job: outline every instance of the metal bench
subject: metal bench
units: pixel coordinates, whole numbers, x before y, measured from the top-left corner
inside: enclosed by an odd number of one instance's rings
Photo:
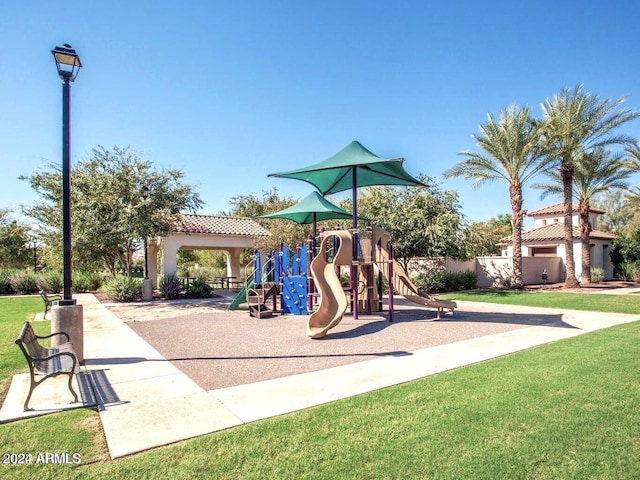
[[[69,376],[68,387],[74,398],[74,402],[78,402],[78,397],[72,386],[73,375],[79,372],[79,363],[72,345],[69,341],[69,335],[64,332],[58,332],[45,336],[36,335],[30,323],[26,321],[19,335],[15,342],[21,349],[27,361],[30,371],[30,389],[23,407],[25,411],[30,410],[28,404],[34,389],[49,377],[54,377],[61,374],[65,374]],[[54,337],[58,335],[66,336],[66,342],[56,347],[46,348],[39,344],[38,340]],[[38,381],[35,376],[43,377]]]
[[[40,294],[43,300],[45,305],[44,317],[46,320],[46,315],[55,301],[61,300],[62,296],[57,294],[49,295],[44,289],[40,289]]]

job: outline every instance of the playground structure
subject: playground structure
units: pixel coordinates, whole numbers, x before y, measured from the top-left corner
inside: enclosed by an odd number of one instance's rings
[[[419,291],[400,264],[393,259],[389,233],[378,227],[372,227],[361,233],[353,230],[338,230],[322,232],[317,253],[314,257],[311,237],[306,246],[300,245],[294,255],[284,246],[263,260],[259,252],[255,252],[244,286],[229,306],[230,310],[238,309],[241,303],[248,303],[250,315],[260,318],[270,316],[278,311],[283,314],[309,315],[307,335],[312,338],[322,338],[341,321],[350,304],[353,317],[357,319],[359,310],[369,314],[382,311],[382,276],[388,280],[388,309],[389,321],[393,321],[393,304],[394,294],[399,294],[419,305],[437,309],[437,319],[441,319],[445,310],[453,311],[457,306],[455,302],[436,298]],[[341,267],[349,267],[349,284],[345,285],[341,279]],[[278,296],[281,304],[278,310]]]
[[[349,231],[331,231],[326,232],[320,246],[319,252],[312,261],[310,266],[311,273],[320,297],[318,308],[309,317],[307,329],[307,335],[312,338],[320,338],[326,335],[327,331],[337,325],[341,320],[348,306],[348,301],[340,277],[340,265],[351,265],[353,252],[352,247],[353,241]],[[328,255],[330,240],[333,255]]]
[[[390,234],[382,229],[378,228],[373,228],[373,244],[379,246],[376,250],[376,264],[380,266],[392,264],[392,274],[386,277],[390,278],[396,292],[414,303],[425,306],[437,309],[437,318],[441,319],[445,309],[453,312],[457,305],[454,301],[440,299],[420,292],[410,279],[407,273],[397,261],[390,258],[388,249],[383,246],[389,245]],[[383,273],[386,270],[382,269]]]
[[[244,303],[248,305],[250,315],[260,318],[270,317],[277,312],[284,314],[306,315],[308,313],[307,304],[309,278],[307,274],[307,266],[310,262],[308,255],[308,246],[300,245],[294,255],[286,246],[282,245],[278,251],[273,253],[264,259],[260,252],[255,251],[251,263],[245,267],[246,279],[242,288],[233,300],[228,308],[232,310],[239,309],[240,305]],[[280,297],[280,308],[278,308],[278,297]]]

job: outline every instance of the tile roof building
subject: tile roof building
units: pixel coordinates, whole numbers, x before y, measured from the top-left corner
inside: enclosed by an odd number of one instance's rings
[[[562,257],[562,264],[561,281],[564,281],[566,259],[564,239],[564,208],[562,202],[530,212],[528,215],[534,218],[534,228],[522,232],[522,257]],[[598,230],[598,217],[607,212],[597,208],[591,208],[589,218],[592,229],[590,236],[590,244],[591,266],[603,269],[605,279],[613,279],[613,264],[609,255],[615,235]],[[582,256],[578,212],[578,205],[573,204],[573,246],[576,275],[579,280],[582,272]],[[503,256],[512,256],[513,250],[511,236],[500,239],[500,244]]]
[[[149,267],[149,275],[155,286],[157,277],[177,272],[177,250],[217,250],[225,252],[227,256],[227,275],[231,281],[243,281],[240,262],[240,257],[244,249],[255,248],[256,238],[271,235],[268,231],[255,221],[250,218],[218,215],[182,214],[182,221],[175,226],[172,233],[159,239],[156,243],[152,243],[148,245]],[[158,257],[160,257],[160,269],[158,269]]]
[[[218,215],[182,214],[183,224],[176,226],[176,232],[194,234],[228,235],[251,236],[268,236],[271,234],[255,221],[246,217],[238,217]]]

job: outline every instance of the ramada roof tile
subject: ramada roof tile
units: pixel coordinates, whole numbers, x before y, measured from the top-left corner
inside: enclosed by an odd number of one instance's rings
[[[564,223],[554,223],[552,224],[529,230],[522,233],[522,242],[533,242],[557,240],[564,240]],[[615,238],[615,235],[610,233],[596,230],[592,230],[590,234],[590,239],[597,239],[610,240]],[[579,227],[573,225],[573,238],[578,240],[581,236]],[[510,244],[512,239],[511,236],[501,238],[499,244],[502,245]]]
[[[235,235],[242,236],[270,236],[269,232],[255,221],[250,218],[218,215],[186,214],[182,214],[183,224],[176,227],[176,232],[196,234],[194,233],[206,234]]]
[[[564,213],[564,205],[562,202],[556,204],[545,207],[529,212],[528,216],[534,217],[538,216],[557,215]],[[589,211],[595,213],[602,214],[606,213],[606,211],[595,207],[590,207]],[[575,213],[579,211],[579,207],[578,204],[572,204],[572,211]]]

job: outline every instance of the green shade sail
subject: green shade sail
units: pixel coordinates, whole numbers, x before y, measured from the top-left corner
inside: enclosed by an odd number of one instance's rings
[[[313,191],[298,203],[290,207],[274,213],[263,215],[260,218],[279,218],[291,220],[300,224],[309,224],[318,221],[334,219],[352,219],[352,213],[342,209],[322,197],[317,191]]]
[[[386,159],[378,157],[356,141],[352,141],[344,148],[334,155],[323,161],[300,169],[270,174],[269,176],[296,179],[304,181],[313,185],[324,195],[336,193],[360,187],[376,185],[390,185],[423,186],[425,185],[405,171],[402,165],[404,158]]]
[[[268,176],[301,180],[309,183],[316,187],[323,196],[352,189],[352,200],[353,204],[352,223],[353,230],[357,229],[358,214],[357,205],[357,189],[361,187],[379,185],[416,186],[427,186],[413,177],[403,169],[403,158],[387,159],[378,157],[356,141],[352,141],[344,148],[324,161],[300,169],[271,174]],[[353,318],[358,319],[358,302],[353,300],[358,298],[358,281],[352,281],[352,303]],[[357,261],[356,235],[354,235],[353,262]],[[356,278],[355,268],[352,264],[351,271],[351,279]]]

